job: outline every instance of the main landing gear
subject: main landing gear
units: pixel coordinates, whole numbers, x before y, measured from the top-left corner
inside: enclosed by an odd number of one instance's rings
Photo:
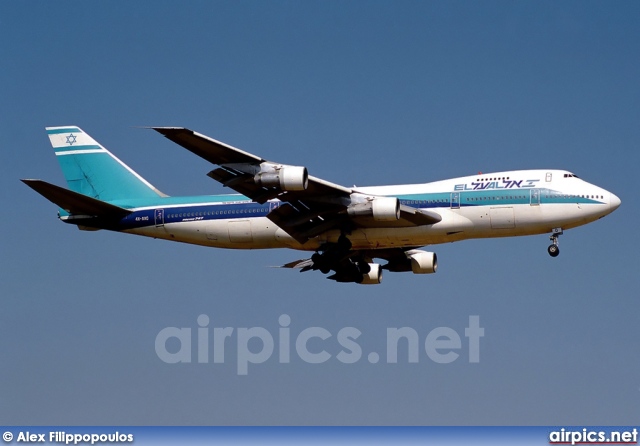
[[[314,253],[311,258],[313,265],[311,269],[319,270],[324,274],[328,274],[334,266],[347,257],[352,245],[350,241],[345,234],[341,234],[336,244],[325,250],[322,254],[318,252]],[[362,268],[365,269],[370,266],[366,263]],[[363,274],[370,272],[368,271],[363,271]]]
[[[549,255],[553,257],[557,257],[560,253],[559,248],[558,237],[563,234],[563,232],[562,228],[553,228],[552,233],[550,237],[552,244],[548,247],[548,251]]]
[[[352,243],[343,233],[338,239],[336,243],[330,243],[322,252],[316,252],[311,256],[312,264],[302,269],[301,271],[315,270],[319,270],[324,274],[329,274],[332,269],[335,273],[327,278],[341,282],[348,282],[361,283],[369,278],[367,276],[372,271],[372,267],[370,263],[371,259],[365,259],[362,255],[355,251],[351,251]],[[378,274],[378,283],[380,280],[380,274]]]

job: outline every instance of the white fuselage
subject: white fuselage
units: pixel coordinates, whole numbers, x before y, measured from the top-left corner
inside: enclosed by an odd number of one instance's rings
[[[399,247],[415,247],[476,238],[507,237],[549,233],[555,228],[568,229],[592,222],[614,211],[620,204],[618,197],[604,189],[584,181],[569,172],[560,170],[525,170],[476,175],[422,184],[354,188],[355,193],[376,196],[394,196],[408,206],[439,214],[442,221],[429,225],[406,227],[381,226],[355,228],[348,236],[354,249],[377,249]],[[330,230],[301,245],[266,217],[268,210],[281,204],[276,200],[264,205],[262,210],[255,209],[256,204],[241,195],[235,195],[236,201],[214,201],[197,203],[199,212],[184,212],[187,203],[140,207],[134,210],[140,213],[155,211],[157,224],[125,229],[129,233],[207,246],[237,249],[290,248],[315,251],[327,242],[336,242],[341,233],[337,230]]]

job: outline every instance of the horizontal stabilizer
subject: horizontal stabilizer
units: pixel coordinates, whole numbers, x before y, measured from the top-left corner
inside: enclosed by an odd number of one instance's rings
[[[101,217],[106,218],[120,219],[131,213],[130,211],[90,197],[46,182],[41,180],[27,179],[23,179],[22,182],[58,206],[71,214]]]

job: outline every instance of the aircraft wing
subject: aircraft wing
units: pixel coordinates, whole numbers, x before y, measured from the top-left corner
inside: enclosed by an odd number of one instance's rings
[[[434,224],[442,219],[439,214],[414,208],[404,205],[400,206],[399,219],[388,222],[381,222],[366,216],[349,214],[346,209],[351,205],[354,194],[364,196],[346,187],[308,175],[305,167],[285,165],[269,161],[186,128],[176,127],[151,127],[167,138],[219,167],[207,173],[209,177],[261,204],[271,199],[278,198],[283,204],[269,212],[267,217],[295,239],[302,243],[330,229],[339,228],[349,230],[355,227],[401,227]]]
[[[254,180],[255,174],[259,172],[261,165],[265,163],[273,165],[279,165],[269,161],[186,128],[174,127],[151,127],[167,138],[212,163],[221,166],[207,174],[212,178],[259,203],[263,203],[284,193],[288,193],[287,202],[294,194],[290,191],[286,191],[273,187],[257,185]],[[304,193],[304,197],[319,196],[349,196],[352,191],[344,187],[309,175],[308,185]]]

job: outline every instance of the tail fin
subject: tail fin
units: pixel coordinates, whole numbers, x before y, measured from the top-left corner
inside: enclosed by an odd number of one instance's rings
[[[62,127],[47,127],[46,129],[68,185],[72,191],[103,201],[109,201],[130,198],[154,198],[167,195],[163,194],[78,127],[74,126],[64,126]]]

